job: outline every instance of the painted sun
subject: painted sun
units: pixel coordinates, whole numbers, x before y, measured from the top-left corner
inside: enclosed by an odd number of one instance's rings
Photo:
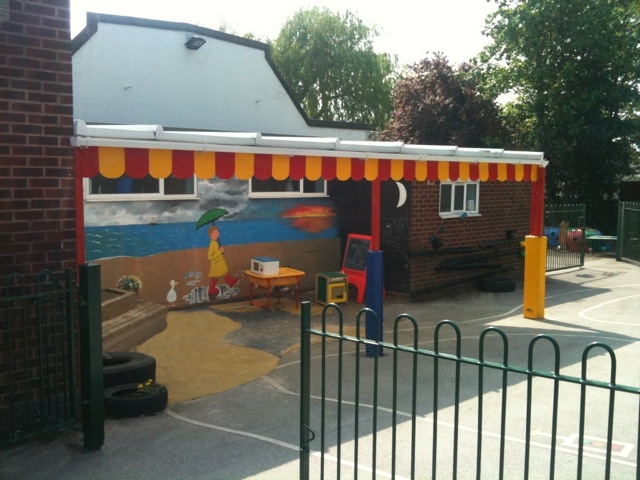
[[[306,232],[313,233],[317,233],[332,227],[335,214],[334,210],[330,207],[324,206],[299,206],[288,210],[283,213],[282,217],[293,219],[292,225]]]

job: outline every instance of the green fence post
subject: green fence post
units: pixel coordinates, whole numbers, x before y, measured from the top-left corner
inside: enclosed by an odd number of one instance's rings
[[[104,403],[103,396],[104,390],[102,356],[102,327],[100,264],[84,264],[79,267],[81,304],[80,309],[80,347],[81,371],[82,423],[85,449],[91,451],[99,449],[104,444]]]
[[[65,269],[65,302],[67,306],[66,315],[66,321],[68,326],[66,341],[68,345],[68,352],[67,373],[69,380],[69,402],[70,408],[69,415],[75,422],[78,418],[78,404],[77,379],[76,333],[76,321],[75,284],[75,272],[71,269]]]
[[[301,336],[300,393],[300,463],[299,480],[309,480],[309,462],[310,448],[309,444],[313,437],[310,438],[310,429],[309,425],[310,419],[310,335],[309,330],[311,327],[311,306],[309,300],[301,303]]]
[[[619,202],[618,205],[617,219],[616,240],[616,260],[621,262],[622,256],[622,249],[624,226],[623,224],[624,220],[624,216],[625,202]]]
[[[584,266],[585,262],[585,254],[586,248],[588,244],[586,237],[587,221],[586,222],[587,210],[587,204],[581,204],[581,212],[582,216],[579,220],[581,232],[582,232],[581,236],[580,247],[580,267]]]

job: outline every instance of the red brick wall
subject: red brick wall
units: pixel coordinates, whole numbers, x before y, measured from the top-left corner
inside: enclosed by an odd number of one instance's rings
[[[530,200],[531,184],[527,182],[484,182],[479,185],[479,217],[441,219],[439,215],[439,183],[429,184],[425,182],[414,182],[412,186],[412,206],[410,236],[410,290],[412,295],[424,294],[450,286],[468,285],[479,277],[497,269],[509,270],[509,275],[521,282],[524,264],[518,239],[529,234]],[[434,249],[430,242],[436,236],[442,243],[440,248]],[[460,266],[460,260],[473,265],[466,268],[450,268]]]
[[[76,254],[73,155],[69,140],[73,131],[71,53],[70,49],[69,0],[34,0],[22,1],[10,0],[10,19],[0,25],[0,187],[0,279],[13,272],[30,275],[46,268],[56,271],[75,266]]]

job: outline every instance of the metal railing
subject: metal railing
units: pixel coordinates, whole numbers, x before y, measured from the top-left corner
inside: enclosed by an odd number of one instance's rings
[[[341,309],[335,303],[324,307],[321,330],[311,328],[310,303],[302,304],[300,436],[300,478],[444,478],[448,479],[465,478],[638,478],[640,397],[640,388],[615,383],[618,367],[614,349],[598,341],[584,348],[581,358],[573,359],[563,367],[576,372],[574,376],[561,373],[560,345],[549,335],[534,336],[526,351],[516,350],[515,355],[526,361],[527,367],[512,366],[508,337],[501,329],[490,327],[480,333],[477,346],[478,359],[462,356],[462,332],[452,321],[442,321],[435,326],[432,350],[423,349],[417,321],[405,313],[393,322],[393,342],[378,342],[361,337],[362,323],[376,317],[372,310],[362,309],[355,319],[355,335],[347,335]],[[320,353],[312,372],[311,337],[320,337]],[[597,366],[602,377],[602,361],[609,361],[606,375],[598,380],[591,379],[587,372]],[[388,358],[383,362],[380,357],[364,358],[367,345],[375,351],[380,347]],[[327,328],[327,312],[338,313],[337,332]],[[534,363],[545,363],[549,369],[536,369]]]
[[[76,285],[73,271],[65,269],[63,281],[51,270],[43,270],[32,283],[19,274],[10,274],[0,287],[0,378],[3,386],[0,392],[0,448],[25,441],[62,428],[83,429],[85,450],[95,450],[102,446],[104,439],[104,427],[100,266],[96,264],[79,266],[80,285]]]
[[[0,397],[0,446],[16,442],[59,428],[75,426],[78,412],[77,381],[75,370],[76,343],[75,320],[75,294],[71,271],[66,271],[63,282],[52,272],[47,270],[40,273],[33,285],[28,284],[22,275],[12,274],[5,279],[4,289],[0,291],[0,330],[2,334],[1,363],[3,372],[2,379],[4,393]]]
[[[543,234],[547,237],[547,262],[546,271],[554,271],[569,268],[584,266],[585,245],[586,209],[586,204],[554,204],[545,206],[545,225]]]
[[[604,200],[600,202],[591,202],[585,204],[585,228],[597,230],[602,235],[616,235],[617,227],[617,217],[618,207],[620,202],[616,200]]]
[[[621,202],[619,206],[618,215],[617,247],[616,252],[616,258],[634,263],[640,264],[640,202]]]

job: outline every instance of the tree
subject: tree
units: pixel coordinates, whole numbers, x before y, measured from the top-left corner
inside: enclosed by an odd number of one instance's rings
[[[550,162],[547,171],[547,195],[549,199],[578,200],[602,199],[603,194],[615,191],[623,176],[630,172],[639,159],[640,131],[640,0],[575,0],[568,2],[553,0],[496,0],[499,7],[496,12],[488,17],[486,32],[494,40],[479,57],[478,64],[483,66],[487,86],[494,95],[509,93],[514,99],[504,109],[505,118],[520,148],[543,151]]]
[[[384,124],[389,115],[391,103],[390,96],[396,60],[385,54],[378,54],[373,51],[372,38],[378,35],[376,30],[367,26],[359,19],[348,11],[343,15],[315,7],[308,10],[300,10],[288,19],[271,47],[272,58],[278,69],[292,90],[294,97],[312,119],[369,123],[377,127]]]
[[[411,66],[398,82],[393,92],[393,111],[386,130],[380,136],[387,140],[401,140],[409,143],[439,145],[453,145],[463,147],[500,147],[505,134],[501,126],[498,107],[492,99],[479,95],[471,66],[466,64],[454,69],[444,55],[437,53]]]

